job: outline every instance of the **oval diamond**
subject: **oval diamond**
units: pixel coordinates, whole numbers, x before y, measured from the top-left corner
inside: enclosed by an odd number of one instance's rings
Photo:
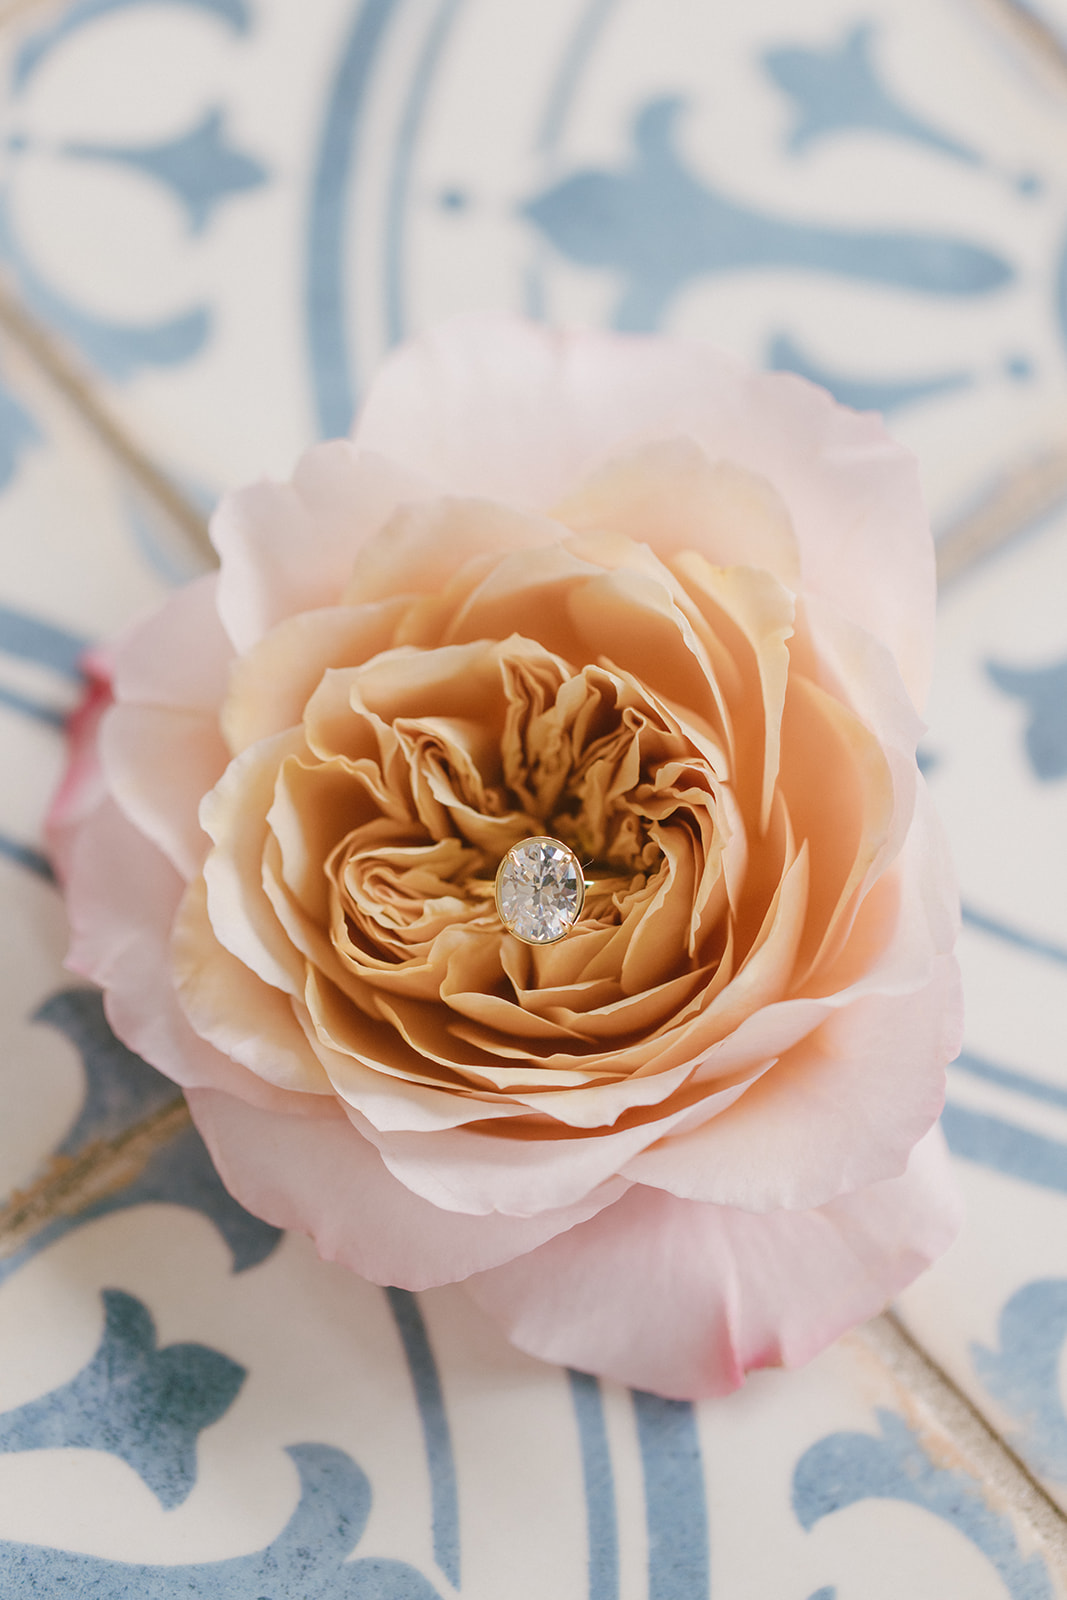
[[[527,943],[546,944],[559,940],[571,929],[581,913],[585,891],[581,865],[573,852],[558,840],[544,835],[522,841],[511,848],[503,858],[496,878],[496,902],[501,921],[508,930]]]

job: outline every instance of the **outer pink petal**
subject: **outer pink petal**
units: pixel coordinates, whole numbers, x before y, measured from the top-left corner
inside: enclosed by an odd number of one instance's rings
[[[789,1052],[720,1117],[639,1154],[621,1170],[635,1182],[660,1187],[678,1197],[766,1212],[778,1209],[806,1210],[901,1173],[916,1142],[935,1123],[944,1102],[945,1066],[959,1050],[962,1018],[961,984],[955,959],[940,957],[931,983],[919,995],[865,997],[839,1012]]]
[[[628,338],[590,332],[554,333],[506,316],[473,316],[447,323],[400,350],[381,369],[358,421],[355,440],[430,478],[448,492],[492,498],[528,509],[548,509],[574,490],[597,465],[639,443],[681,435],[693,438],[713,460],[724,459],[766,477],[781,496],[793,520],[800,549],[804,589],[824,595],[891,648],[916,706],[924,704],[932,663],[934,588],[933,550],[915,460],[891,440],[877,417],[847,412],[822,391],[790,374],[753,374],[699,341]]]
[[[730,1392],[751,1368],[805,1363],[848,1328],[876,1313],[949,1245],[962,1218],[940,1132],[936,1128],[914,1150],[906,1174],[812,1211],[759,1215],[677,1199],[639,1186],[589,1221],[515,1261],[473,1277],[466,1286],[476,1302],[503,1324],[511,1341],[533,1355],[670,1397],[693,1399]]]
[[[220,556],[219,612],[234,646],[242,654],[284,618],[336,604],[352,569],[358,550],[401,505],[425,498],[426,488],[409,473],[343,441],[334,441],[311,448],[299,461],[290,484],[263,482],[225,496],[211,522],[211,536]]]
[[[194,1032],[179,1006],[173,982],[169,951],[171,926],[185,885],[165,857],[126,819],[112,800],[106,800],[81,827],[71,851],[66,899],[73,937],[67,965],[105,989],[105,1009],[116,1034],[132,1049],[183,1087],[205,1085],[225,1089],[257,1103],[307,1115],[309,1096],[278,1091],[221,1054]]]
[[[405,1186],[443,1210],[472,1215],[502,1214],[515,1218],[531,1218],[578,1205],[625,1169],[637,1153],[687,1122],[690,1111],[684,1107],[637,1126],[598,1131],[583,1137],[540,1138],[502,1137],[481,1129],[443,1128],[431,1134],[380,1131],[354,1108],[348,1113],[354,1125],[377,1147],[390,1171]],[[730,1086],[713,1097],[716,1104],[729,1105],[737,1098],[737,1086]]]
[[[99,750],[112,796],[130,819],[167,857],[187,882],[201,870],[211,842],[199,823],[198,811],[201,799],[219,781],[229,758],[215,716],[199,711],[186,711],[167,706],[120,704],[113,707],[100,728]]]
[[[581,1223],[618,1198],[625,1186],[620,1179],[605,1185],[580,1206],[526,1220],[495,1216],[477,1217],[444,1212],[413,1194],[391,1176],[373,1147],[346,1121],[335,1117],[299,1119],[249,1106],[228,1095],[198,1089],[188,1095],[193,1116],[227,1187],[246,1208],[273,1224],[311,1234],[323,1258],[339,1261],[374,1282],[419,1289],[457,1281],[536,1248],[558,1233]]]
[[[51,856],[61,882],[66,883],[74,840],[82,823],[105,800],[107,789],[96,743],[102,718],[113,704],[111,653],[102,649],[89,652],[82,658],[81,667],[86,680],[85,694],[67,722],[68,760],[61,783],[52,800],[45,822],[45,834]]]
[[[117,701],[171,707],[187,711],[216,712],[225,695],[234,651],[220,623],[217,607],[218,573],[207,574],[175,591],[163,605],[129,629],[114,647],[114,690]]]

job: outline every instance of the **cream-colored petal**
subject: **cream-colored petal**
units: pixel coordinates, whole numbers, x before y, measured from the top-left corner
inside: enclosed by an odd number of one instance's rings
[[[374,605],[320,609],[285,618],[235,661],[230,674],[228,692],[220,714],[221,728],[232,756],[253,744],[301,723],[307,703],[326,670],[356,666],[392,646],[405,605],[404,600],[391,600]]]
[[[316,445],[299,459],[291,483],[262,482],[224,496],[211,521],[211,536],[222,562],[218,586],[218,612],[235,649],[242,654],[286,618],[342,602],[343,592],[361,550],[401,507],[428,497],[427,484],[416,474],[368,450],[359,450],[343,439]]]
[[[267,816],[272,805],[278,770],[285,758],[304,749],[300,732],[293,730],[257,744],[233,760],[216,787],[203,798],[199,820],[216,845],[205,861],[204,874],[208,899],[208,912],[220,943],[269,985],[294,996],[303,992],[303,964],[280,926],[262,885],[263,857],[268,831]]]
[[[520,512],[507,505],[482,499],[441,497],[424,504],[406,506],[397,512],[377,536],[364,545],[341,596],[349,606],[387,600],[398,595],[444,596],[453,605],[456,593],[450,586],[469,569],[478,570],[485,559],[495,562],[508,551],[523,551],[559,543],[567,531],[550,519]],[[433,615],[433,607],[419,610],[424,620]]]
[[[790,655],[786,642],[794,633],[795,596],[770,574],[743,567],[713,568],[691,553],[681,553],[675,567],[697,591],[711,597],[740,630],[755,660],[758,678],[734,713],[734,724],[740,742],[762,726],[762,737],[759,831],[767,831],[779,769],[781,724],[790,669]]]
[[[611,461],[555,509],[556,517],[577,532],[610,530],[637,543],[646,543],[664,559],[683,551],[698,551],[712,566],[760,568],[794,591],[799,585],[800,565],[797,544],[786,506],[771,482],[726,460],[712,461],[692,439],[679,438],[658,441]]]
[[[790,682],[782,728],[781,787],[796,837],[807,842],[811,857],[811,909],[798,961],[797,984],[803,984],[822,959],[832,958],[855,913],[857,898],[893,827],[894,795],[891,767],[875,737],[855,715],[807,679],[794,675]]]
[[[202,878],[188,886],[175,919],[171,945],[175,984],[184,1012],[200,1037],[266,1082],[283,1089],[324,1096],[332,1092],[328,1078],[308,1045],[303,1031],[295,1015],[291,996],[266,982],[219,943],[209,917],[207,894]]]

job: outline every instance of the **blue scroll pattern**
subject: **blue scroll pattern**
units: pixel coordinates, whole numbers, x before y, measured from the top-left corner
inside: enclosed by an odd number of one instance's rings
[[[513,203],[532,241],[575,266],[612,270],[620,286],[612,320],[621,328],[655,328],[692,284],[747,271],[804,272],[947,302],[991,301],[1018,281],[1017,263],[978,239],[887,227],[866,230],[776,215],[711,183],[688,164],[680,135],[689,107],[679,94],[640,97],[631,108],[629,153],[614,165],[567,167],[564,132],[584,76],[610,25],[618,0],[594,0],[576,9],[573,35],[546,96],[537,142],[552,174]],[[367,1473],[346,1453],[314,1441],[290,1449],[302,1485],[297,1511],[277,1540],[253,1555],[192,1566],[138,1566],[29,1545],[0,1545],[0,1561],[25,1595],[86,1591],[166,1600],[186,1592],[229,1600],[300,1595],[310,1600],[436,1600],[438,1590],[408,1563],[357,1557],[373,1495]],[[198,1434],[224,1416],[245,1379],[239,1362],[201,1345],[158,1345],[150,1309],[130,1294],[107,1288],[104,1339],[90,1364],[62,1389],[0,1417],[0,1452],[72,1447],[108,1451],[126,1460],[167,1507],[180,1505],[195,1484]],[[368,131],[364,123],[376,69],[407,0],[358,0],[336,59],[311,177],[305,259],[305,341],[319,424],[324,434],[347,430],[363,378],[347,294],[350,215]],[[1021,1556],[1007,1523],[983,1503],[970,1479],[932,1463],[898,1416],[880,1413],[880,1435],[834,1434],[811,1446],[795,1467],[793,1507],[804,1530],[864,1498],[906,1500],[961,1531],[990,1562],[1014,1600],[1048,1600],[1052,1592],[1041,1558]],[[932,158],[978,169],[989,164],[969,141],[917,114],[881,71],[876,28],[860,17],[821,50],[785,40],[762,54],[762,69],[792,110],[783,150],[798,163],[826,141],[871,136],[904,142]],[[650,1600],[706,1600],[712,1586],[712,1529],[695,1407],[636,1393],[631,1399],[645,1490]],[[998,1349],[973,1352],[985,1386],[1018,1420],[1026,1450],[1050,1476],[1067,1477],[1067,1423],[1055,1379],[1067,1325],[1067,1283],[1049,1279],[1020,1290],[1003,1310]],[[234,142],[226,107],[212,105],[175,138],[127,146],[72,139],[61,152],[73,164],[98,162],[163,187],[193,234],[210,230],[224,207],[270,181],[266,163]],[[56,294],[19,237],[9,196],[0,190],[0,249],[29,303],[109,378],[193,360],[212,338],[212,308],[198,302],[144,327],[100,318]],[[124,1208],[163,1201],[200,1211],[226,1238],[237,1274],[265,1262],[280,1243],[278,1231],[247,1215],[225,1191],[192,1130],[158,1151],[135,1183],[74,1219],[53,1223],[0,1267],[1,1280],[71,1229]],[[87,1078],[86,1104],[59,1153],[71,1154],[167,1103],[172,1089],[111,1036],[95,995],[66,988],[37,1011],[39,1024],[60,1029],[81,1054]],[[442,1376],[418,1299],[402,1291],[387,1292],[419,1417],[430,1481],[434,1560],[449,1584],[461,1586],[460,1481]],[[407,210],[424,111],[463,0],[430,6],[393,156],[381,320],[391,341],[406,335]],[[619,1527],[603,1393],[595,1378],[568,1375],[586,1506],[589,1600],[617,1600],[620,1582]],[[891,411],[958,392],[977,381],[963,366],[903,379],[833,372],[784,325],[768,341],[768,363],[819,379],[849,403]],[[1067,1193],[1067,1147],[1002,1121],[951,1105],[945,1127],[958,1155]],[[990,682],[1025,705],[1027,760],[1041,783],[1067,774],[1066,664],[1035,671],[997,662],[988,664]],[[91,26],[148,0],[77,0],[26,40],[12,70],[12,106],[23,104],[44,64]],[[44,663],[73,682],[83,641],[14,610],[0,612],[0,650]],[[11,481],[41,433],[20,402],[0,388],[0,488]],[[165,0],[213,20],[236,39],[252,33],[255,11],[245,0]],[[0,836],[0,851],[44,879],[50,872],[42,853]],[[1049,959],[1031,936],[985,918],[986,930]],[[971,1056],[959,1068],[992,1078],[1009,1070]],[[14,164],[33,147],[13,133],[9,144]],[[1039,193],[1039,179],[1020,175],[1019,195]],[[1026,360],[1011,358],[1010,376],[1026,381]],[[1018,1073],[1007,1087],[1032,1095]],[[809,1600],[834,1600],[828,1583]]]
[[[76,47],[80,35],[115,14],[144,7],[148,0],[77,0],[52,21],[26,37],[14,59],[8,87],[7,126],[8,173],[0,191],[0,259],[5,261],[27,306],[47,324],[70,340],[100,373],[120,381],[147,367],[164,367],[189,361],[206,346],[212,331],[212,308],[200,303],[153,322],[137,323],[105,317],[82,307],[51,284],[19,230],[13,198],[20,184],[22,159],[36,150],[34,140],[25,132],[24,119],[38,75],[55,54]],[[155,143],[128,145],[69,139],[53,153],[74,164],[101,163],[157,185],[180,208],[190,232],[199,234],[211,225],[219,208],[235,197],[268,181],[268,169],[258,157],[235,146],[229,134],[224,107],[209,107],[183,132]],[[13,402],[0,403],[0,487],[10,479],[18,455],[35,437],[36,424]],[[174,8],[211,17],[232,34],[247,34],[252,26],[252,10],[243,0],[164,0]]]
[[[142,1301],[120,1290],[103,1290],[105,1332],[93,1360],[67,1385],[0,1417],[0,1453],[53,1448],[81,1448],[109,1452],[128,1462],[168,1510],[184,1502],[196,1481],[196,1443],[199,1432],[219,1418],[229,1407],[246,1377],[245,1369],[222,1354],[199,1344],[186,1343],[157,1348],[154,1321]]]
[[[1025,1285],[1011,1296],[1001,1312],[998,1328],[999,1348],[992,1350],[977,1344],[971,1346],[975,1371],[989,1393],[1015,1418],[1019,1428],[1012,1442],[1037,1471],[1059,1483],[1067,1483],[1067,1423],[1059,1377],[1067,1334],[1067,1279],[1043,1279]]]
[[[809,1448],[796,1465],[793,1487],[793,1509],[802,1527],[808,1530],[824,1518],[867,1499],[890,1499],[912,1504],[943,1519],[970,1540],[996,1570],[1012,1600],[1053,1600],[1054,1591],[1041,1555],[1022,1556],[1007,1518],[991,1507],[980,1485],[962,1472],[938,1465],[925,1452],[917,1436],[891,1411],[878,1412],[879,1435],[851,1432],[833,1433]]]
[[[251,1555],[195,1564],[156,1566],[119,1562],[38,1546],[0,1542],[0,1564],[19,1597],[52,1597],[61,1593],[98,1595],[104,1599],[173,1600],[193,1594],[204,1600],[328,1600],[440,1600],[439,1591],[409,1563],[376,1557],[350,1559],[364,1532],[372,1502],[371,1484],[362,1470],[344,1451],[319,1443],[303,1443],[288,1449],[300,1477],[301,1499],[288,1524],[268,1547]]]

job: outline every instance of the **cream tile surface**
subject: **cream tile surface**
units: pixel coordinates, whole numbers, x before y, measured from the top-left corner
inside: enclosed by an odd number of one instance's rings
[[[467,306],[521,308],[550,318],[710,335],[752,361],[806,371],[853,404],[879,408],[919,454],[938,531],[948,535],[990,492],[1066,442],[1067,90],[998,0],[819,0],[712,9],[691,0],[358,0],[66,0],[0,15],[5,144],[0,162],[0,253],[14,297],[57,339],[126,436],[200,505],[226,484],[286,470],[313,435],[343,431],[373,368],[394,340]],[[971,1458],[857,1334],[799,1374],[758,1374],[732,1398],[696,1407],[629,1393],[518,1356],[456,1291],[413,1296],[370,1288],[236,1207],[181,1116],[153,1132],[174,1091],[112,1039],[95,997],[61,970],[65,934],[40,832],[84,644],[118,628],[196,565],[180,535],[26,357],[0,344],[0,894],[0,1197],[0,1591],[5,1595],[400,1600],[542,1596],[596,1600],[898,1600],[1045,1600],[1065,1593],[1055,1554],[983,1459]],[[1004,514],[1002,549],[946,586],[927,768],[961,871],[969,1029],[944,1120],[970,1213],[961,1242],[901,1303],[906,1325],[1067,1511],[1067,520]],[[61,1182],[80,1160],[109,1179],[64,1208]],[[1053,0],[1034,12],[1062,32]],[[18,1211],[27,1190],[52,1209]]]
[[[0,571],[0,737],[4,750],[0,808],[0,864],[5,912],[0,932],[0,1101],[0,1197],[31,1188],[44,1177],[52,1159],[67,1163],[87,1144],[173,1096],[173,1088],[117,1044],[103,1020],[99,998],[62,969],[69,934],[45,850],[42,821],[63,767],[63,722],[81,694],[78,660],[91,641],[116,630],[165,594],[168,579],[193,567],[177,533],[141,499],[115,464],[96,447],[84,425],[10,347],[4,355],[0,405],[6,424],[0,451]]]

